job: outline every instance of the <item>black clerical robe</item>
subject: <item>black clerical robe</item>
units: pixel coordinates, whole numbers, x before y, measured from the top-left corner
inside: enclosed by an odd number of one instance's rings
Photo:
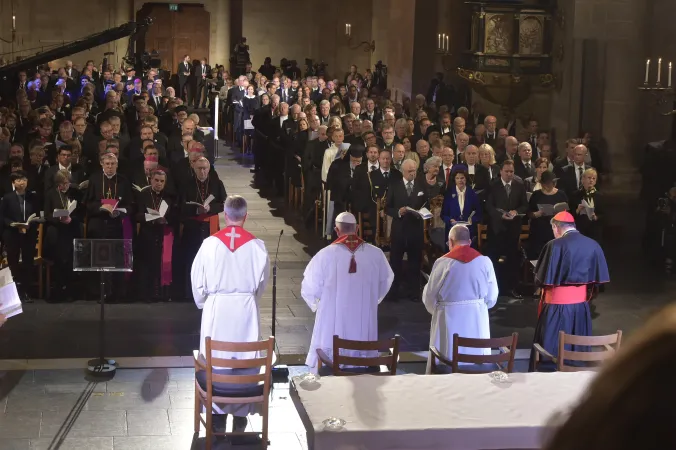
[[[139,232],[134,250],[134,257],[137,274],[138,291],[143,299],[147,301],[164,298],[168,295],[167,291],[173,280],[172,271],[172,259],[174,247],[178,233],[178,220],[179,212],[177,198],[165,190],[159,193],[147,188],[137,196],[136,221],[139,225]],[[148,221],[146,215],[148,208],[159,212],[163,200],[169,206],[163,220],[159,219]]]
[[[195,176],[191,182],[187,182],[181,187],[180,196],[180,212],[181,222],[183,226],[181,238],[181,261],[184,265],[183,270],[185,286],[185,297],[192,298],[192,292],[190,278],[190,272],[193,261],[203,241],[219,229],[218,214],[223,211],[227,194],[224,186],[220,179],[210,174],[205,182],[200,182]],[[202,214],[197,206],[188,202],[203,204],[210,194],[215,198],[209,205],[209,212]]]
[[[123,233],[123,223],[131,212],[133,197],[131,183],[127,177],[119,173],[109,178],[102,172],[96,172],[89,179],[89,184],[85,199],[87,211],[87,239],[132,239],[131,221],[125,225],[128,229]],[[103,204],[110,200],[118,202],[116,207],[126,209],[127,213],[121,213],[114,218],[108,211],[100,210]]]

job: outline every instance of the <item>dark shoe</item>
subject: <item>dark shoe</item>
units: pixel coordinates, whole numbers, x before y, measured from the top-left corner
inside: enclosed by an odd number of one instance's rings
[[[215,433],[225,433],[226,431],[227,420],[228,414],[212,414],[212,431]]]
[[[523,296],[516,291],[517,290],[512,290],[509,295],[511,297],[515,299],[523,299]]]

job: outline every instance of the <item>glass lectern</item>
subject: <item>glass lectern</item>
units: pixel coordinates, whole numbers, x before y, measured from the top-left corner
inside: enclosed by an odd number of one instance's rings
[[[96,375],[111,375],[116,371],[115,361],[105,358],[105,308],[106,286],[110,273],[115,272],[133,272],[133,264],[132,241],[128,239],[74,239],[74,249],[73,270],[77,272],[100,272],[100,315],[99,358],[92,359],[88,363],[89,372]]]

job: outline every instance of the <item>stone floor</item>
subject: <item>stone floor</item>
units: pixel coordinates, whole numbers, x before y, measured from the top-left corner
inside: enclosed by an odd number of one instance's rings
[[[222,148],[216,166],[229,194],[240,194],[248,199],[250,215],[246,227],[264,241],[272,258],[281,231],[278,274],[276,335],[283,362],[290,364],[301,363],[307,350],[313,324],[313,315],[299,296],[303,270],[310,258],[323,244],[312,231],[305,229],[298,213],[286,209],[282,200],[257,187],[249,170],[250,157],[243,159],[226,148]],[[606,251],[610,266],[612,282],[595,304],[594,332],[598,334],[613,332],[618,329],[631,332],[655,309],[671,300],[676,284],[645,263],[638,247],[639,237],[635,221],[617,220],[619,227],[614,227],[609,236]],[[46,358],[86,358],[97,355],[99,307],[95,302],[78,301],[70,304],[50,304],[38,301],[26,306],[23,314],[9,320],[0,333],[0,360]],[[116,304],[107,306],[106,353],[112,357],[145,357],[189,355],[198,345],[200,313],[192,303],[164,303],[160,304]],[[424,350],[428,344],[430,317],[421,304],[401,302],[382,304],[379,310],[380,336],[389,337],[397,332],[402,336],[402,351]],[[491,313],[491,331],[494,336],[507,335],[516,330],[520,333],[519,348],[529,348],[536,316],[536,301],[527,298],[521,302],[502,297]],[[271,284],[264,295],[260,308],[264,335],[271,333],[272,317]]]

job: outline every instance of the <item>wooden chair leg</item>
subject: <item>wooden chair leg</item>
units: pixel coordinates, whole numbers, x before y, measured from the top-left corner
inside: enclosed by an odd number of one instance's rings
[[[206,415],[206,447],[205,445],[206,450],[211,450],[213,442],[212,417],[212,411],[213,405],[205,405]]]
[[[292,183],[289,180],[288,195],[288,199],[287,197],[288,202],[287,203],[289,207],[292,206],[293,192],[294,188]]]
[[[200,429],[201,402],[199,393],[197,387],[195,387],[195,397],[194,420],[194,433],[199,433]]]
[[[262,439],[261,446],[262,450],[266,450],[268,447],[268,426],[269,406],[266,400],[264,407],[264,413],[262,416]]]
[[[43,293],[44,294],[43,273],[43,265],[41,262],[38,267],[38,287],[39,297],[40,299],[44,299]]]

